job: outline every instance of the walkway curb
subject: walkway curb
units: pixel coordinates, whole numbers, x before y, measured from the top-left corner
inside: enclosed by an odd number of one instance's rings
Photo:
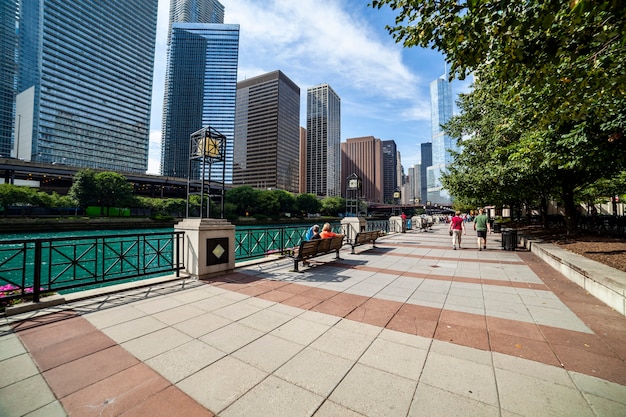
[[[520,236],[520,244],[537,256],[568,279],[581,287],[619,313],[626,316],[626,272],[621,271],[585,257],[560,248],[552,243],[547,243],[537,239],[533,239],[526,236]]]

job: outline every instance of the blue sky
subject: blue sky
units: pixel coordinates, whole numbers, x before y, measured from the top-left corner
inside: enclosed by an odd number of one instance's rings
[[[327,82],[341,98],[341,142],[353,137],[372,136],[385,140],[395,139],[405,169],[420,161],[420,143],[429,142],[431,129],[429,83],[445,73],[445,60],[441,54],[433,50],[420,48],[401,48],[386,31],[385,25],[394,23],[395,13],[389,9],[379,10],[367,6],[370,0],[220,0],[225,8],[225,23],[240,25],[240,35],[238,79],[242,80],[279,69],[301,88],[301,126],[306,126],[306,89]],[[151,123],[149,173],[158,173],[160,157],[160,136],[166,53],[166,37],[168,22],[169,0],[159,0],[159,10]],[[468,90],[470,81],[453,81],[453,95]]]

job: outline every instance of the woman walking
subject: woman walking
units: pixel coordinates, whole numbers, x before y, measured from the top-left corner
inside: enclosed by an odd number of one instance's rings
[[[461,250],[461,233],[466,234],[465,226],[464,221],[462,217],[460,217],[460,211],[456,211],[455,216],[451,218],[450,225],[450,232],[452,237],[452,241],[453,249],[456,250],[457,240],[458,242],[458,246]]]

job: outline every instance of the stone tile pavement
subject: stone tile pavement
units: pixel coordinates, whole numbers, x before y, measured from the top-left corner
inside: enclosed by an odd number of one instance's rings
[[[404,416],[626,416],[626,319],[569,281],[530,252],[501,250],[498,234],[490,235],[487,250],[477,251],[473,234],[464,235],[463,249],[452,250],[446,227],[435,225],[432,231],[390,235],[380,240],[374,249],[369,245],[358,247],[356,255],[344,250],[339,261],[332,255],[314,260],[299,273],[290,272],[294,264],[286,259],[238,268],[236,272],[207,281],[188,279],[103,295],[29,313],[2,318],[0,329],[0,416],[266,416]]]

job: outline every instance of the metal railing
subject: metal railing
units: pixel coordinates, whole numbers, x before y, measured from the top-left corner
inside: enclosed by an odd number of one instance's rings
[[[256,228],[235,230],[235,257],[236,261],[240,261],[263,258],[268,255],[289,253],[299,246],[305,235],[308,227],[285,227],[278,227],[263,229]]]
[[[54,292],[83,287],[98,286],[112,281],[129,280],[140,277],[162,275],[173,271],[178,277],[184,268],[183,247],[184,232],[173,231],[130,235],[126,234],[87,237],[41,238],[29,240],[13,240],[0,242],[0,303],[6,304],[15,299],[32,299],[38,303],[42,293]]]

